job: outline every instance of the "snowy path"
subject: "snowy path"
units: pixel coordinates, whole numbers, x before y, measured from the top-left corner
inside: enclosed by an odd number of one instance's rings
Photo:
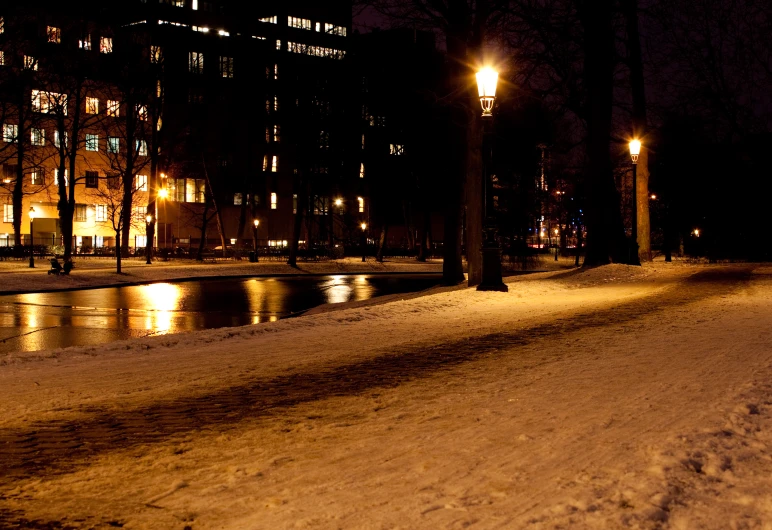
[[[750,267],[637,269],[615,266],[578,274],[540,275],[512,280],[508,294],[448,289],[426,297],[314,315],[268,325],[141,340],[8,359],[0,368],[0,527],[15,522],[30,528],[315,528],[768,528],[772,517],[772,377],[772,268]]]

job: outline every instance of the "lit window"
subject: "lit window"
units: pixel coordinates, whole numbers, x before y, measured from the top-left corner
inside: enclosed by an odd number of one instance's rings
[[[233,67],[233,57],[220,57],[220,73],[223,78],[234,78]]]
[[[274,16],[270,17],[260,18],[259,21],[267,23],[277,24],[278,22],[278,18],[277,16]]]
[[[404,145],[400,144],[390,144],[390,150],[389,154],[397,156],[405,154],[404,153]]]
[[[100,53],[105,53],[105,54],[113,52],[113,39],[110,37],[100,37]]]
[[[107,100],[106,109],[107,115],[113,117],[119,117],[120,113],[120,102],[117,100]]]
[[[134,185],[136,191],[147,191],[147,175],[136,175]]]
[[[80,48],[87,51],[92,49],[91,42],[91,35],[89,34],[85,34],[79,41],[79,48]]]
[[[334,25],[335,24],[325,23],[325,33],[340,36],[346,36],[346,27]]]
[[[119,153],[120,147],[120,137],[108,137],[107,148],[107,152],[115,154],[115,153]]]
[[[98,189],[98,171],[85,171],[85,188],[91,188]]]
[[[86,114],[98,114],[99,103],[99,99],[94,97],[86,97]]]
[[[234,193],[234,197],[233,202],[234,205],[242,205],[243,200],[243,196],[242,193]]]
[[[104,246],[104,236],[102,236],[96,235],[93,241],[93,246],[96,248],[103,248]],[[101,205],[97,205],[97,209],[99,206]]]
[[[87,219],[87,209],[86,205],[80,204],[75,204],[75,221],[81,222],[85,222]],[[80,244],[76,246],[81,246]]]
[[[53,43],[57,43],[57,44],[61,42],[61,29],[57,27],[47,26],[47,36],[48,42]]]
[[[278,143],[280,140],[280,126],[278,125],[274,125],[273,128],[273,141]]]
[[[147,121],[148,115],[148,109],[147,105],[137,105],[136,109],[137,117],[139,120],[143,121]]]
[[[5,64],[5,58],[4,51],[2,50],[0,50],[0,66],[6,65]]]
[[[44,130],[36,128],[31,128],[31,144],[34,146],[45,146],[45,137]]]
[[[147,143],[145,140],[137,140],[136,143],[136,148],[138,156],[147,156],[148,152]]]
[[[189,52],[189,70],[191,73],[202,74],[204,66],[204,58],[203,53],[199,52]]]
[[[361,163],[360,164],[360,169],[359,174],[360,178],[364,178],[365,174],[365,167],[363,162]]]
[[[321,24],[320,22],[316,22],[315,27],[315,31],[317,32],[321,32]]]
[[[103,204],[96,204],[95,207],[95,217],[97,222],[103,222],[107,220],[107,205]],[[102,246],[100,243],[96,246]]]
[[[365,147],[365,136],[366,135],[362,134],[361,139],[361,146],[363,150]]]
[[[31,92],[31,106],[33,111],[44,113],[60,113],[65,116],[67,115],[67,95],[53,92],[49,92],[33,89]]]
[[[18,125],[14,124],[3,124],[3,141],[8,143],[12,143],[16,142],[18,133]]]
[[[295,214],[297,214],[297,210],[298,196],[297,194],[293,194],[293,209],[292,213]]]
[[[25,55],[24,58],[24,69],[37,71],[38,69],[38,63],[36,58],[32,56],[29,56]]]
[[[281,50],[281,40],[276,40],[276,50]]]
[[[277,209],[277,194],[275,193],[271,193],[270,200],[270,207],[273,211]]]
[[[279,109],[279,100],[278,96],[274,96],[273,105],[273,109],[274,111],[278,111]]]
[[[30,181],[31,185],[36,186],[42,186],[45,182],[44,173],[43,169],[30,173]]]
[[[198,10],[198,0],[192,0],[192,10]]]
[[[276,80],[278,80],[278,64],[274,64],[274,68],[273,73],[275,81]]]
[[[278,170],[278,157],[277,155],[273,155],[272,157],[271,172],[277,172]]]
[[[265,155],[263,161],[263,171],[267,171],[268,163],[268,157],[269,156]]]
[[[295,28],[310,30],[311,28],[311,20],[307,19],[289,16],[288,19],[288,26]]]
[[[150,47],[150,57],[151,63],[161,63],[163,55],[162,52],[162,47],[154,45]]]
[[[13,205],[11,204],[4,204],[4,212],[3,221],[7,223],[11,223],[14,221],[13,212]]]
[[[86,134],[86,139],[85,146],[87,151],[98,151],[99,140],[99,136],[96,134]]]
[[[4,17],[0,16],[0,34],[3,34],[4,32]]]
[[[58,169],[54,169],[54,183],[57,187],[59,184],[59,169],[57,168]],[[64,174],[64,185],[66,186],[68,183],[68,169],[65,169]]]
[[[54,134],[54,145],[58,150],[61,146],[61,136],[59,131],[55,129]],[[68,144],[68,133],[66,131],[64,132],[65,148]]]
[[[359,214],[360,213],[364,213],[365,210],[364,205],[364,198],[362,197],[357,197]]]

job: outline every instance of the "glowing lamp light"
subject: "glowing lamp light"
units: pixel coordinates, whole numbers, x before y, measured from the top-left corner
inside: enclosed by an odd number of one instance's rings
[[[162,199],[166,199],[168,196],[168,191],[166,188],[162,188],[158,190],[158,197]]]
[[[34,207],[30,207],[29,213],[29,217],[30,219],[34,219],[36,214],[36,209],[35,211]]]
[[[258,228],[260,221],[258,219],[254,219],[253,222],[255,230],[256,229]]]
[[[335,200],[335,205],[337,206],[341,206],[342,204],[342,199],[339,198]]]
[[[554,234],[557,235],[559,234],[559,230],[557,229],[558,228],[554,229]]]
[[[639,153],[640,155],[641,143],[639,140],[635,139],[629,142],[629,148],[633,164],[637,164]]]
[[[367,224],[363,222],[362,224],[361,222],[361,228],[364,232],[366,230],[367,226]]]
[[[700,237],[700,229],[696,228],[692,232],[695,237]]]
[[[651,194],[650,197],[651,200],[655,200],[657,199],[657,195],[655,194]]]
[[[153,220],[153,216],[149,214],[146,216],[146,220],[149,225]]]
[[[486,67],[476,73],[479,97],[483,112],[482,117],[491,117],[493,105],[495,100],[498,78],[498,72],[489,67]]]

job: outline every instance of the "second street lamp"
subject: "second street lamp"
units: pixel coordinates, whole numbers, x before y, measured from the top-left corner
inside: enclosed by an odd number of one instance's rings
[[[641,142],[636,139],[629,142],[629,147],[632,163],[632,241],[629,259],[629,264],[634,265],[640,265],[638,249],[637,228],[637,219],[638,215],[637,208],[637,162],[641,147]]]
[[[33,222],[35,214],[35,209],[31,206],[29,211],[30,225],[30,249],[29,268],[35,268],[34,257],[34,226]]]
[[[361,239],[362,245],[362,262],[366,262],[366,232],[367,224],[363,221],[360,226],[362,230],[362,235]]]
[[[258,227],[260,222],[258,219],[254,219],[253,222],[253,241],[254,257],[254,261],[258,263],[258,254],[257,239],[257,235]]]
[[[495,101],[498,77],[498,73],[490,68],[484,68],[476,74],[479,98],[482,108],[482,124],[483,128],[482,143],[482,172],[484,205],[483,214],[482,270],[481,282],[477,287],[477,291],[496,291],[507,292],[508,288],[502,281],[501,258],[501,250],[498,240],[493,198],[493,187],[491,179],[488,173],[491,162],[490,130],[492,125],[492,110]]]

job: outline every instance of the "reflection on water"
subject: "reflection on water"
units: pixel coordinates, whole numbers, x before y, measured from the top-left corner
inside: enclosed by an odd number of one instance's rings
[[[202,329],[265,323],[274,321],[325,303],[339,303],[364,300],[380,295],[421,290],[436,284],[440,278],[436,275],[360,276],[335,275],[323,277],[292,277],[216,280],[118,287],[70,292],[26,294],[0,296],[0,353],[46,349],[78,345],[97,344],[121,339]]]

